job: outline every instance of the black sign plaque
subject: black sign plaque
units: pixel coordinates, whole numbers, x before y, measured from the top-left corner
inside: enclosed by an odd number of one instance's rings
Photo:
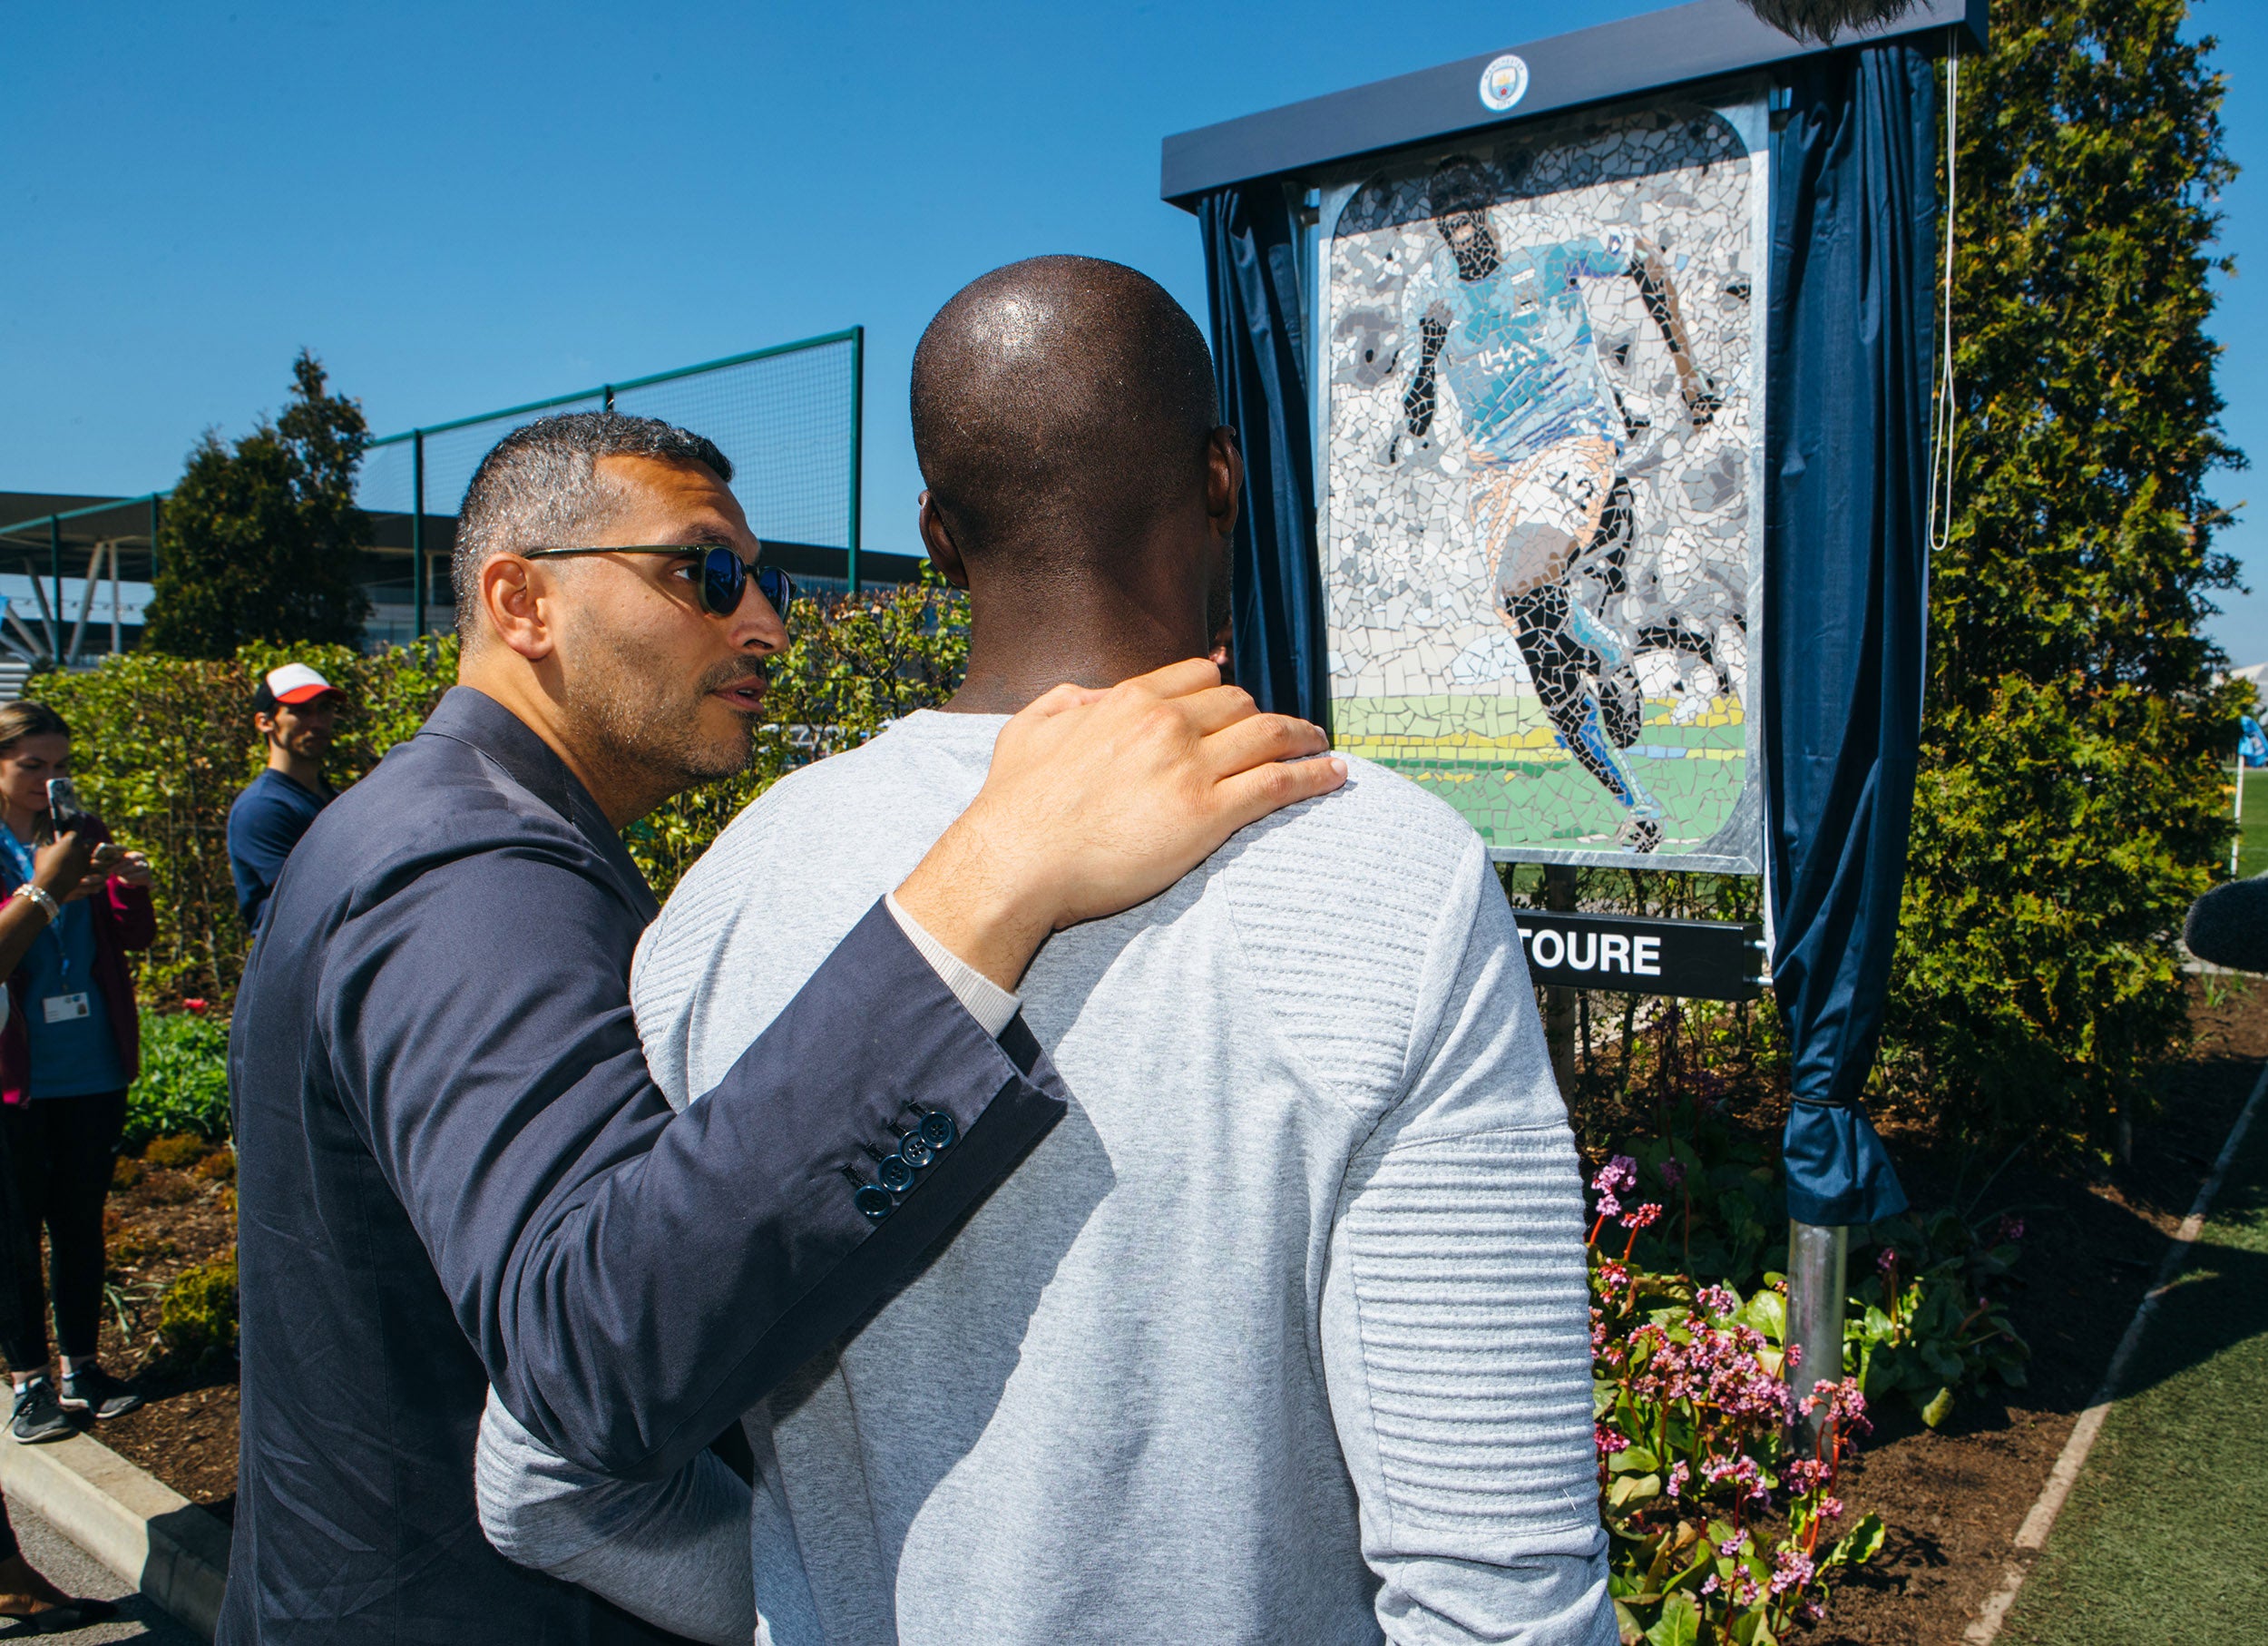
[[[1768,980],[1760,925],[1692,921],[1520,908],[1515,913],[1530,972],[1535,982],[1569,987],[1708,999],[1745,1000],[1755,998]]]

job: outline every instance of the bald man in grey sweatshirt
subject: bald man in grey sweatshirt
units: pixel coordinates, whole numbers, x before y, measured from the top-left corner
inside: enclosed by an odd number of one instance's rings
[[[1595,1501],[1585,1265],[1576,1152],[1549,1071],[1513,920],[1481,841],[1450,808],[1402,779],[1356,759],[1344,790],[1257,824],[1148,906],[1055,935],[1001,1009],[1056,1068],[1072,1112],[919,1278],[748,1419],[758,1480],[743,1492],[712,1458],[660,1487],[590,1481],[548,1458],[494,1405],[480,1456],[483,1521],[500,1547],[697,1638],[805,1643],[1465,1642],[1608,1646],[1616,1637]],[[924,523],[934,559],[973,591],[971,685],[952,703],[778,783],[738,819],[681,884],[640,947],[632,994],[650,1063],[673,1102],[706,1090],[841,935],[969,803],[1008,709],[1060,679],[1126,679],[1141,656],[1207,622],[1240,488],[1233,436],[1215,429],[1203,342],[1172,299],[1129,269],[1045,259],[980,280],[938,317],[915,361],[915,431],[931,491]],[[1082,451],[1112,476],[1002,473],[983,408],[1007,403],[1033,449]],[[1062,519],[1142,519],[1164,521],[1083,545]],[[1031,637],[1068,632],[1088,652],[1072,669]],[[1079,514],[1033,525],[1054,494],[1083,486]],[[1202,452],[1183,499],[1168,485],[1176,452]],[[1034,506],[1001,509],[1022,484]]]

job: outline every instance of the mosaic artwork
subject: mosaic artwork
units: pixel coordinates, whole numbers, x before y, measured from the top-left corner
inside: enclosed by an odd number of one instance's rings
[[[1423,782],[1464,813],[1501,858],[1756,872],[1762,846],[1748,663],[1760,576],[1763,282],[1767,242],[1763,105],[1665,108],[1435,153],[1346,184],[1325,198],[1321,332],[1327,356],[1324,539],[1336,742]]]

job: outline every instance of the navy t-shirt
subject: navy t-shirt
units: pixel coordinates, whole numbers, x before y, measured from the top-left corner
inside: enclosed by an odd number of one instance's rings
[[[227,833],[228,850],[240,911],[247,932],[256,932],[288,857],[332,796],[327,788],[319,794],[270,767],[263,770],[231,805]]]

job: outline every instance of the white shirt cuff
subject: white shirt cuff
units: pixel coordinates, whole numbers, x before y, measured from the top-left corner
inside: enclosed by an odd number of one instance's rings
[[[885,906],[904,935],[986,1034],[996,1038],[1015,1016],[1021,1005],[1020,997],[1002,988],[951,952],[902,907],[892,891],[885,897]]]

